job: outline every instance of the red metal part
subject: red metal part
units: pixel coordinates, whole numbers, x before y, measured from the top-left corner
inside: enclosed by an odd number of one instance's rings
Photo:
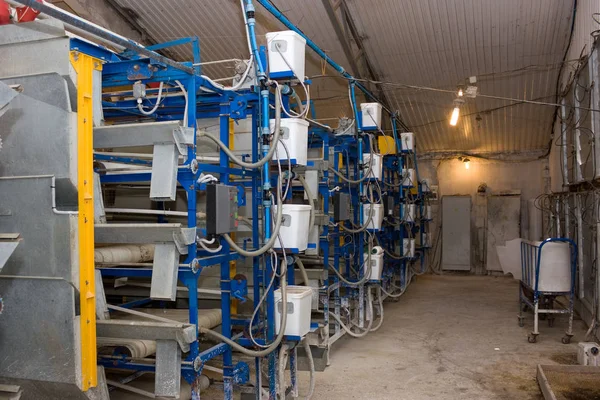
[[[28,6],[24,7],[20,7],[16,8],[17,16],[17,22],[29,22],[34,21],[39,14],[39,11],[35,10]],[[37,0],[37,2],[42,2],[42,0]]]
[[[0,25],[5,25],[11,23],[10,12],[10,8],[8,4],[4,1],[0,0]]]

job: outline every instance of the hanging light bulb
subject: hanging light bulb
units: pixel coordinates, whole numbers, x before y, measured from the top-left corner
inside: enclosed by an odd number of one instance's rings
[[[459,107],[457,106],[455,106],[452,113],[450,121],[450,125],[452,126],[456,126],[458,121],[459,115]]]
[[[456,126],[457,124],[460,112],[460,108],[465,102],[464,98],[462,96],[462,90],[460,90],[458,96],[454,99],[453,103],[454,107],[451,116],[450,121],[450,125],[452,126]]]
[[[466,158],[464,158],[463,160],[464,166],[465,164],[465,169],[467,169],[468,170],[470,166],[470,159]]]

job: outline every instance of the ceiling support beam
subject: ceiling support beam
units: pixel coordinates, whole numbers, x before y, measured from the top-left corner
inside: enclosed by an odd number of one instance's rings
[[[340,0],[340,7],[348,32],[351,36],[365,65],[369,78],[374,81],[380,81],[380,78],[367,54],[367,52],[363,43],[362,38],[359,33],[350,11],[345,0]],[[388,108],[393,109],[393,108],[381,84],[375,84],[379,96]]]
[[[356,62],[357,59],[354,53],[342,26],[336,14],[336,10],[341,4],[343,0],[338,0],[335,5],[332,4],[332,0],[322,0],[323,5],[332,24],[338,38],[342,46],[344,52],[349,62],[354,76],[361,78],[361,73]]]
[[[364,77],[373,81],[380,81],[380,78],[367,54],[364,44],[345,0],[322,0],[323,5],[332,24],[332,25],[355,77],[360,79]],[[378,96],[388,109],[393,109],[389,98],[384,90],[382,84],[374,84],[376,88]],[[358,60],[362,60],[365,69],[364,74],[359,65]],[[400,125],[404,130],[409,128],[399,120]]]

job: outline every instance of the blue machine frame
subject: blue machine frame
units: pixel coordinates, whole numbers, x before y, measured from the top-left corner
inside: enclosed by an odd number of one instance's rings
[[[327,276],[319,290],[319,302],[323,307],[323,317],[313,317],[312,331],[329,326],[331,313],[336,316],[335,331],[327,339],[327,347],[349,329],[340,322],[341,310],[352,302],[357,305],[358,315],[348,321],[350,327],[364,330],[366,291],[370,294],[371,287],[379,287],[390,297],[400,297],[415,274],[424,273],[425,257],[428,247],[422,240],[427,231],[427,221],[423,214],[425,197],[419,178],[415,151],[402,151],[397,125],[407,128],[395,113],[384,107],[389,116],[397,153],[384,155],[382,180],[364,178],[364,146],[374,147],[374,134],[361,131],[361,116],[358,110],[355,90],[360,89],[369,99],[378,100],[371,92],[330,58],[267,0],[257,0],[261,5],[287,27],[301,35],[310,47],[348,81],[356,129],[353,135],[337,135],[333,128],[319,124],[313,125],[309,132],[309,147],[323,148],[323,162],[332,168],[322,168],[318,189],[325,216],[329,216],[332,191],[337,190],[351,194],[355,225],[365,226],[361,205],[367,203],[366,190],[372,185],[389,187],[372,199],[381,203],[383,193],[392,196],[395,211],[403,204],[418,204],[419,216],[415,221],[396,222],[403,219],[401,212],[387,220],[381,229],[349,232],[350,221],[322,225],[319,232],[320,253]],[[196,222],[198,192],[205,190],[205,186],[196,182],[202,173],[219,173],[221,183],[238,185],[251,189],[253,199],[251,213],[253,221],[258,221],[262,211],[265,241],[271,236],[271,200],[267,195],[274,182],[268,163],[260,170],[231,167],[228,155],[221,148],[217,165],[197,161],[196,120],[208,118],[219,118],[219,139],[228,147],[230,138],[230,120],[252,119],[252,163],[266,156],[268,146],[259,148],[259,139],[268,134],[274,99],[265,85],[232,92],[216,86],[202,76],[199,39],[194,36],[146,47],[43,4],[32,1],[22,1],[27,5],[126,48],[124,52],[117,54],[101,46],[77,39],[71,39],[71,49],[103,60],[102,89],[107,91],[129,87],[140,80],[143,84],[179,83],[188,95],[177,94],[165,97],[149,118],[158,121],[178,121],[187,116],[187,127],[194,130],[194,140],[177,172],[177,180],[187,197],[187,227],[196,229],[201,238],[205,234]],[[230,277],[230,262],[242,257],[221,238],[221,250],[214,255],[198,248],[196,242],[188,245],[187,258],[179,265],[178,278],[188,288],[187,303],[190,324],[198,326],[198,280],[204,267],[220,265],[221,332],[227,338],[249,348],[254,344],[242,335],[253,323],[258,344],[272,343],[275,337],[275,285],[268,285],[273,275],[270,257],[253,257],[254,306],[258,308],[260,290],[267,291],[266,310],[258,313],[256,321],[231,315],[232,298],[243,296],[244,289]],[[217,357],[222,357],[224,399],[232,399],[235,385],[245,385],[249,379],[249,366],[241,361],[234,364],[232,347],[223,341],[202,350],[198,333],[181,365],[182,376],[192,384],[193,394],[198,398],[200,389],[195,386],[205,363]],[[371,244],[374,239],[385,249],[385,266],[381,279],[355,285],[363,279],[365,243]],[[148,116],[138,111],[136,101],[105,99],[102,103],[105,119],[126,121]],[[252,0],[246,0],[251,46],[259,80],[266,77],[266,50],[256,46]],[[143,371],[155,371],[155,365],[137,362],[126,357],[99,356],[98,363],[106,367]],[[134,277],[151,278],[152,268],[115,267],[99,269],[105,278]],[[100,176],[103,184],[150,182],[151,173],[121,173]],[[161,55],[156,51],[182,45],[191,46],[194,61],[178,62]],[[296,348],[302,337],[287,336],[284,343],[290,348],[291,392],[297,393]],[[95,160],[149,166],[153,163],[143,158],[96,153]],[[270,399],[276,399],[276,350],[267,356]],[[421,245],[414,254],[396,254],[396,248],[402,249],[404,240],[419,234]],[[403,185],[403,169],[410,164],[415,168],[416,181]],[[144,298],[120,304],[124,309],[150,304],[152,299]],[[257,223],[252,230],[251,247],[258,248],[262,245]],[[294,263],[289,260],[287,283],[294,284]],[[261,373],[257,373],[254,388],[262,388]],[[262,358],[255,357],[255,370],[261,371]],[[290,91],[284,98],[284,107],[289,108]],[[344,182],[332,170],[355,182]],[[124,90],[124,97],[132,98],[133,90]],[[415,271],[414,266],[420,259],[420,269]],[[256,398],[261,398],[260,390],[255,390]],[[237,203],[245,204],[242,195]],[[164,217],[158,217],[157,222],[164,222]]]

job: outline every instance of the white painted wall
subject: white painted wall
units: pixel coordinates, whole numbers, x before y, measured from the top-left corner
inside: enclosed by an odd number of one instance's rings
[[[470,157],[470,168],[466,170],[463,163],[456,158],[440,160],[419,160],[419,169],[420,179],[428,179],[431,185],[438,185],[439,200],[444,195],[471,195],[473,207],[471,214],[472,244],[472,253],[473,271],[482,272],[485,238],[485,220],[487,216],[486,196],[477,194],[478,187],[485,183],[487,187],[486,194],[493,194],[514,190],[521,190],[521,230],[524,237],[528,235],[529,227],[527,205],[527,200],[536,197],[544,191],[544,183],[543,176],[546,160],[537,160],[525,162],[514,162],[486,160]],[[433,204],[434,222],[431,230],[436,238],[439,221],[438,204]]]

